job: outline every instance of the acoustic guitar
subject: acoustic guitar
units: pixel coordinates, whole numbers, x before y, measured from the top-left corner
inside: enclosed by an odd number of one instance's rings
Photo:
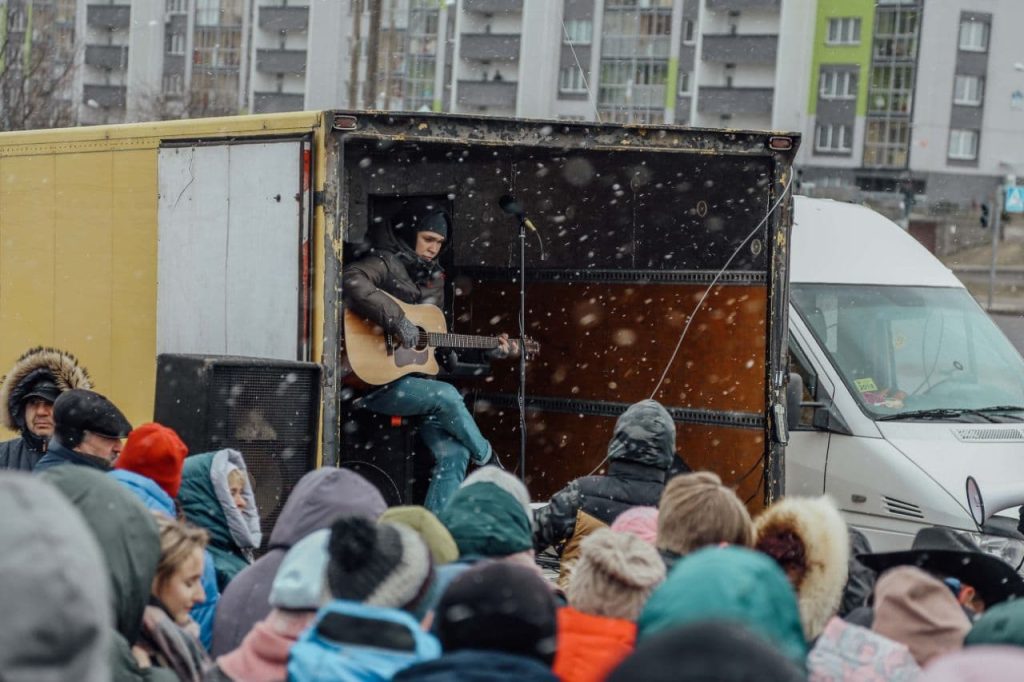
[[[501,345],[497,337],[449,334],[444,314],[438,307],[427,304],[407,304],[381,291],[393,300],[419,329],[419,340],[415,348],[404,348],[398,340],[378,326],[346,308],[344,312],[344,331],[347,363],[358,378],[369,385],[383,385],[411,373],[434,375],[439,374],[439,366],[434,355],[434,348],[491,350]],[[528,358],[539,354],[539,343],[527,337],[520,342],[521,352],[525,352]]]

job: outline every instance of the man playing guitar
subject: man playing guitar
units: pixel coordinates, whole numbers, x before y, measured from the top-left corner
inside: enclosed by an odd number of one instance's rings
[[[344,301],[352,311],[378,326],[397,343],[406,348],[420,346],[420,331],[391,296],[410,304],[430,304],[444,309],[444,271],[438,260],[449,239],[451,224],[450,216],[434,199],[414,198],[407,201],[391,220],[384,237],[385,243],[343,270]],[[458,390],[447,382],[416,375],[406,375],[377,388],[360,399],[359,406],[382,414],[423,417],[419,429],[420,435],[436,459],[424,505],[432,511],[439,512],[464,479],[469,460],[480,466],[491,460],[493,453],[490,443],[483,437]],[[519,343],[502,333],[496,347],[487,352],[491,359],[501,359],[518,355]]]

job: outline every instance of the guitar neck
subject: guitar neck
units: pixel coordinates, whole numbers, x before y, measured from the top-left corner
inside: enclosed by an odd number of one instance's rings
[[[442,333],[427,333],[427,346],[445,348],[478,349],[490,350],[499,346],[498,338],[492,337],[478,336]]]

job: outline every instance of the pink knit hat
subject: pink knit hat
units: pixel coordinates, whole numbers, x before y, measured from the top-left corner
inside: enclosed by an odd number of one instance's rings
[[[611,526],[612,530],[628,533],[636,536],[652,545],[655,545],[658,520],[658,511],[656,507],[636,506],[628,509],[617,516]]]

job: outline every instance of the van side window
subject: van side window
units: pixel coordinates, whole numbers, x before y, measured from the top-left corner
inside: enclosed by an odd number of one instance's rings
[[[804,388],[802,402],[816,402],[818,398],[818,383],[817,376],[804,354],[791,340],[789,348],[789,372],[800,374],[803,380]],[[802,407],[799,423],[800,430],[813,429],[813,416],[815,408],[811,406]]]

